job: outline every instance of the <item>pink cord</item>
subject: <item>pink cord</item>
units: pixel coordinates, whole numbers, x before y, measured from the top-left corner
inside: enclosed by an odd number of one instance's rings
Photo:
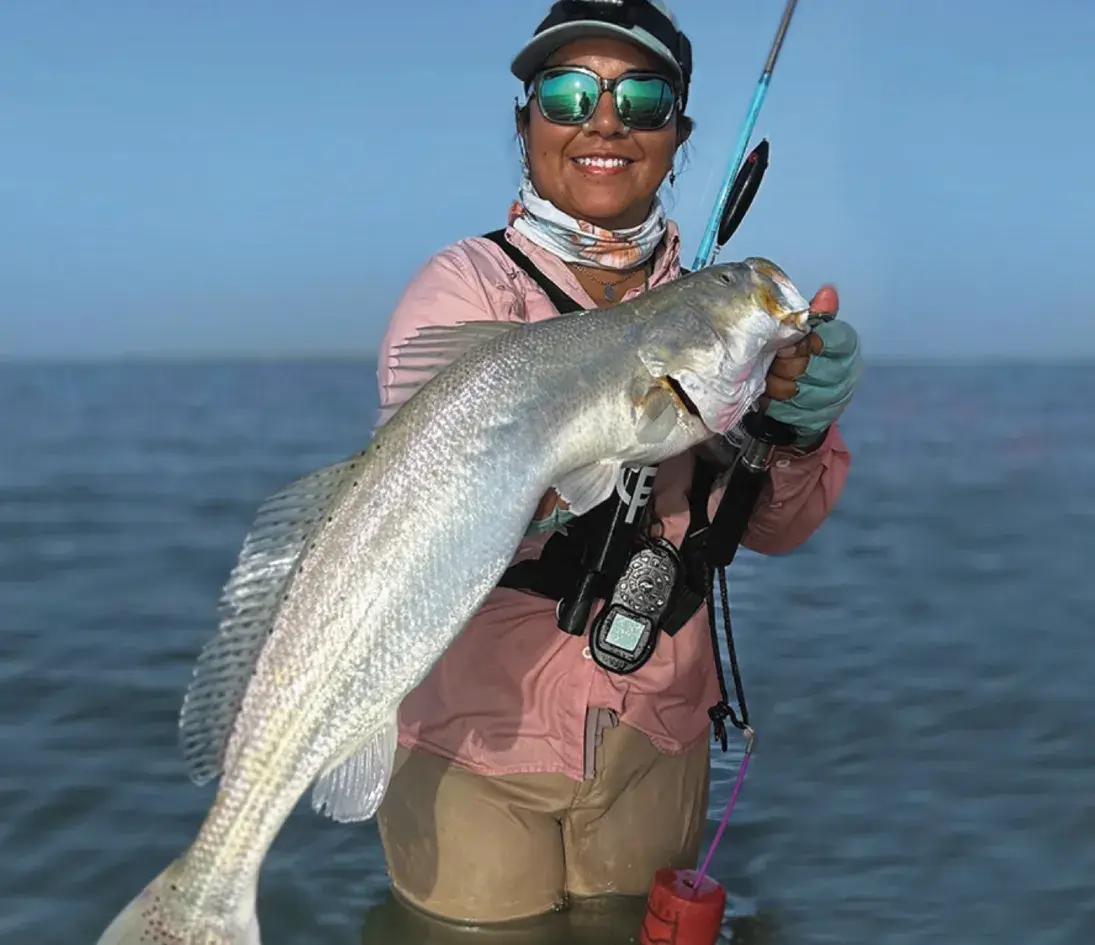
[[[713,856],[728,823],[743,781],[750,760],[755,738],[755,734],[752,729],[746,728],[745,733],[747,741],[744,755],[741,763],[736,781],[723,816],[704,860],[696,876],[691,884],[694,891],[698,891],[711,863]]]

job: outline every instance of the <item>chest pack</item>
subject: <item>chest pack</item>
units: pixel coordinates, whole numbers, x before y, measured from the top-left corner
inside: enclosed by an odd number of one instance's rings
[[[556,601],[557,626],[564,632],[578,636],[590,633],[590,650],[595,661],[607,671],[626,674],[641,668],[653,653],[660,633],[673,636],[706,604],[721,701],[707,710],[723,750],[727,749],[726,719],[744,731],[749,722],[733,641],[724,569],[732,562],[767,475],[767,462],[758,462],[747,444],[733,465],[716,515],[708,517],[708,505],[714,483],[727,470],[696,452],[689,491],[689,523],[679,549],[666,540],[650,538],[655,467],[623,469],[613,494],[599,505],[570,522],[546,541],[539,558],[511,564],[498,585],[540,595]],[[506,239],[504,229],[483,234],[538,285],[561,315],[586,309],[552,281],[524,253]],[[722,622],[741,717],[730,706],[720,654],[714,595],[716,576],[719,584]],[[591,623],[590,613],[598,600],[605,605]]]

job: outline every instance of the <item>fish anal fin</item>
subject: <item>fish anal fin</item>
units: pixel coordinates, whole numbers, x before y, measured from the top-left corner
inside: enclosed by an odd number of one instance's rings
[[[312,808],[338,822],[353,822],[367,820],[374,816],[386,792],[392,776],[398,739],[397,719],[394,711],[385,722],[348,756],[328,769],[316,780],[312,794]]]

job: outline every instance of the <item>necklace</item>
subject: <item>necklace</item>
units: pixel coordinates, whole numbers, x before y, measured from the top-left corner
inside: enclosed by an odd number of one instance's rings
[[[617,286],[630,279],[631,272],[616,282],[607,282],[598,275],[596,270],[576,263],[575,268],[582,270],[591,280],[601,285],[604,301],[615,302],[617,298]],[[643,265],[644,283],[644,291],[648,290],[651,271],[650,261]]]

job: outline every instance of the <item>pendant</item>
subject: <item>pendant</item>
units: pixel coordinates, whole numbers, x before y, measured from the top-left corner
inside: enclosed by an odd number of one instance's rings
[[[614,287],[611,285],[605,285],[603,295],[604,293],[604,298],[608,301],[616,301],[616,295]]]

